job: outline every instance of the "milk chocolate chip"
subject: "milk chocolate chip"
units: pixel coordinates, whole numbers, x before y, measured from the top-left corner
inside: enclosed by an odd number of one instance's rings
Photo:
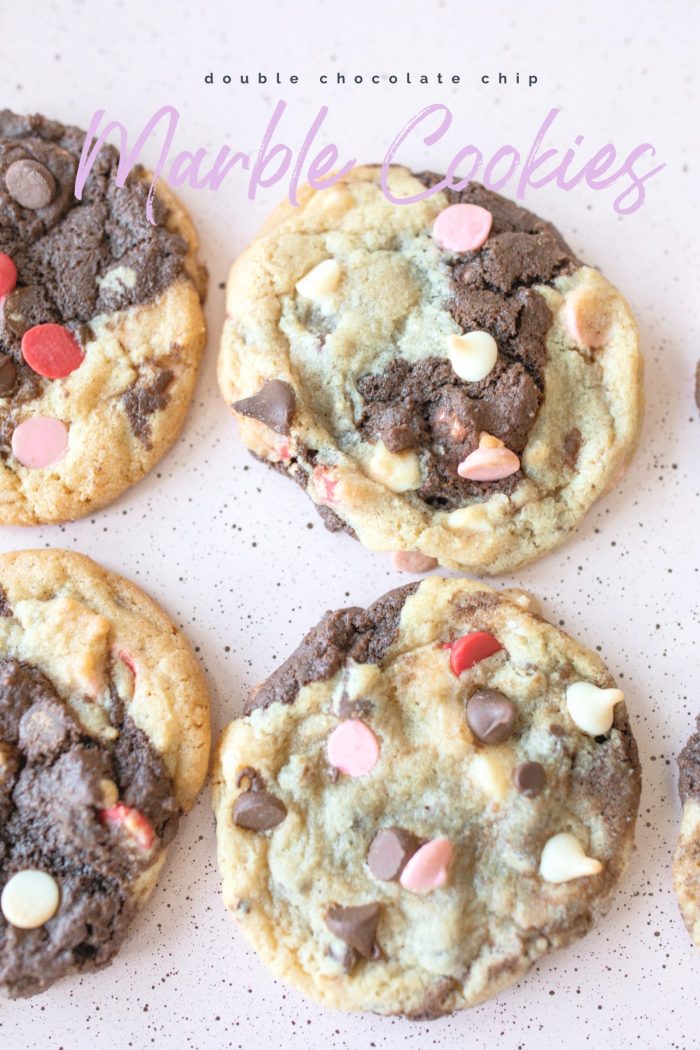
[[[261,422],[276,432],[286,436],[290,434],[290,425],[295,409],[295,395],[291,386],[286,382],[279,380],[267,380],[258,393],[250,397],[234,403],[232,407],[238,412]]]
[[[467,701],[466,710],[467,724],[476,738],[484,744],[500,744],[510,737],[514,728],[516,709],[514,703],[500,692],[490,689],[476,691]]]
[[[513,773],[513,781],[519,793],[529,798],[539,795],[545,786],[546,778],[545,770],[541,764],[537,762],[528,762],[520,764],[516,767]]]
[[[374,903],[355,907],[343,907],[336,905],[329,909],[325,918],[326,924],[331,932],[365,959],[371,959],[376,956],[375,936],[379,918],[380,909],[378,904]]]
[[[374,837],[370,846],[367,857],[367,861],[371,872],[376,878],[387,881],[398,879],[411,856],[416,852],[420,845],[420,840],[410,832],[397,826],[379,830]]]
[[[280,800],[265,790],[249,790],[240,795],[235,803],[233,811],[233,819],[235,824],[246,829],[256,831],[266,831],[274,828],[284,821],[287,814],[286,808]]]
[[[16,367],[11,357],[5,353],[0,353],[0,397],[5,397],[10,395],[13,391],[16,385],[17,375]]]
[[[3,303],[3,312],[5,325],[16,336],[20,338],[33,326],[54,321],[56,314],[47,298],[44,288],[36,285],[30,285],[23,287],[17,288],[6,297]]]
[[[13,199],[23,207],[34,210],[46,207],[53,200],[56,190],[56,183],[53,175],[46,166],[37,161],[29,159],[22,159],[10,164],[5,174],[5,184],[8,192]]]

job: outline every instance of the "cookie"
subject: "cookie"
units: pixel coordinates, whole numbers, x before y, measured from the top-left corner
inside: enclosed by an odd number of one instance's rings
[[[379,168],[365,166],[322,192],[307,191],[300,208],[281,207],[231,269],[218,370],[221,393],[237,415],[243,440],[254,454],[297,481],[308,493],[331,530],[346,529],[370,549],[422,554],[417,572],[436,564],[490,574],[512,569],[555,547],[571,533],[594,500],[619,478],[635,446],[642,416],[642,369],[636,325],[623,298],[596,270],[579,263],[555,228],[518,205],[472,182],[461,192],[443,191],[411,205],[392,205],[382,193]],[[388,180],[394,197],[416,196],[439,178],[393,167]]]
[[[510,596],[467,580],[434,577],[387,594],[367,609],[353,608],[327,613],[290,658],[250,694],[242,717],[225,729],[214,764],[214,807],[225,904],[274,974],[332,1007],[429,1018],[478,1003],[518,980],[542,955],[581,936],[604,911],[631,852],[640,788],[639,760],[622,698],[600,658],[527,609],[522,594]]]
[[[154,202],[154,226],[145,215],[150,177],[137,168],[122,189],[116,185],[119,155],[113,146],[102,147],[79,201],[74,196],[76,173],[86,133],[40,116],[24,117],[0,110],[0,524],[32,524],[76,519],[109,502],[151,469],[177,438],[192,395],[206,332],[201,305],[207,276],[197,261],[197,235],[185,210],[165,186],[159,184]]]
[[[125,938],[130,922],[153,888],[182,814],[190,809],[206,774],[210,739],[208,697],[203,675],[183,635],[159,607],[133,584],[105,570],[86,557],[61,550],[19,551],[0,556],[0,989],[11,998],[36,994],[67,974],[84,974],[110,962]]]
[[[680,833],[673,860],[673,881],[683,918],[694,944],[700,949],[700,715],[697,721],[697,730],[690,738],[678,758],[679,772],[679,792],[683,808]]]

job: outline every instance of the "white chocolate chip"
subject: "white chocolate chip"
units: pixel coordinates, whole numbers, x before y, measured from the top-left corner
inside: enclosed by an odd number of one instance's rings
[[[131,290],[136,286],[137,274],[135,270],[126,266],[119,266],[110,270],[102,277],[97,277],[96,282],[101,291],[107,291],[119,293],[125,290]]]
[[[481,505],[475,505],[457,509],[449,514],[446,520],[446,524],[451,530],[458,531],[465,530],[483,533],[491,531],[491,526],[486,509]]]
[[[557,884],[600,873],[604,867],[599,860],[587,856],[579,841],[573,834],[564,832],[555,835],[546,842],[541,855],[539,871],[541,876],[544,881]]]
[[[419,461],[416,453],[409,451],[392,454],[380,440],[372,454],[367,468],[370,475],[375,481],[384,485],[395,493],[401,493],[419,488],[421,481],[421,474]]]
[[[614,706],[624,700],[624,693],[617,688],[601,689],[590,682],[575,682],[566,689],[566,702],[569,713],[576,726],[583,732],[593,736],[599,736],[608,733],[612,727],[614,719]]]
[[[468,382],[477,382],[488,376],[496,363],[498,355],[498,347],[496,342],[489,333],[482,331],[475,331],[460,335],[451,334],[448,338],[448,356],[455,374],[460,378]]]
[[[473,782],[491,799],[498,801],[503,799],[509,788],[509,780],[504,771],[502,764],[496,760],[494,756],[481,752],[474,755],[469,770],[469,774]]]
[[[523,589],[515,587],[502,590],[501,594],[516,604],[525,611],[540,615],[541,613],[541,603],[529,592]]]
[[[296,283],[296,290],[303,297],[312,301],[320,300],[333,293],[338,285],[340,277],[340,266],[336,260],[329,258],[316,265]]]
[[[493,435],[489,434],[488,432],[482,431],[479,438],[479,448],[487,448],[491,449],[496,448],[501,448],[505,447],[503,441]]]
[[[102,795],[103,807],[108,808],[115,805],[118,802],[119,796],[117,785],[112,781],[108,779],[102,779],[100,782],[100,790]]]
[[[49,873],[35,869],[27,869],[18,872],[7,882],[0,897],[0,910],[9,924],[22,929],[32,929],[40,927],[50,919],[58,909],[60,897],[58,883]]]

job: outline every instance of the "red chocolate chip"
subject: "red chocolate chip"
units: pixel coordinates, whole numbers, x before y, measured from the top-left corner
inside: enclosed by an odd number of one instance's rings
[[[17,279],[17,272],[15,264],[9,255],[0,252],[0,298],[2,298],[10,293],[15,287]]]
[[[35,326],[26,331],[22,339],[21,348],[24,359],[35,372],[46,378],[55,379],[64,378],[79,367],[84,359],[80,345],[73,334],[64,326],[49,323]]]
[[[138,810],[118,802],[112,806],[99,810],[99,815],[102,822],[109,826],[123,828],[138,844],[142,849],[149,849],[154,841],[155,833],[148,819]]]
[[[450,652],[450,667],[454,674],[458,676],[465,670],[470,668],[503,648],[496,638],[487,632],[475,632],[463,636],[449,646]]]

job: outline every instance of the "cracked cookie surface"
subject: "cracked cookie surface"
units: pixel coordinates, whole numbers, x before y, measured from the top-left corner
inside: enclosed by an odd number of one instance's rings
[[[84,973],[110,963],[127,934],[130,922],[153,888],[181,816],[190,809],[206,774],[210,738],[208,697],[203,675],[185,639],[165,614],[138,588],[80,555],[58,550],[16,552],[0,556],[0,947],[0,989],[11,997],[33,995],[67,974]],[[41,894],[28,888],[36,875],[53,902],[41,910]]]
[[[255,454],[302,485],[332,529],[346,529],[372,550],[415,550],[450,567],[497,574],[530,560],[566,539],[594,500],[619,477],[636,444],[642,409],[641,367],[636,326],[625,301],[597,271],[579,263],[552,224],[473,182],[460,192],[444,191],[410,205],[392,205],[381,192],[378,167],[365,167],[320,193],[307,190],[297,210],[282,204],[231,269],[218,370],[221,393],[237,414],[243,440]],[[447,249],[438,237],[440,216],[455,206],[489,215],[489,234],[477,248]],[[415,196],[440,178],[394,167],[388,179],[394,196]],[[475,458],[508,459],[507,472],[485,478],[469,467]],[[491,348],[494,356],[485,369],[474,366]]]
[[[243,716],[225,730],[215,758],[213,780],[218,849],[225,904],[273,973],[330,1006],[426,1018],[474,1005],[518,980],[540,956],[579,937],[604,913],[631,851],[640,787],[639,759],[622,698],[600,658],[505,594],[469,581],[434,578],[391,592],[365,610],[354,608],[327,613],[287,661],[250,694]]]
[[[0,280],[2,303],[0,310],[0,523],[25,524],[73,520],[110,501],[148,472],[178,437],[192,394],[206,335],[202,304],[207,274],[197,259],[198,237],[184,208],[166,187],[159,184],[154,201],[154,226],[145,214],[150,177],[137,168],[121,189],[116,185],[119,157],[114,146],[101,148],[79,200],[74,195],[76,173],[85,136],[82,131],[39,116],[25,117],[0,110]]]

